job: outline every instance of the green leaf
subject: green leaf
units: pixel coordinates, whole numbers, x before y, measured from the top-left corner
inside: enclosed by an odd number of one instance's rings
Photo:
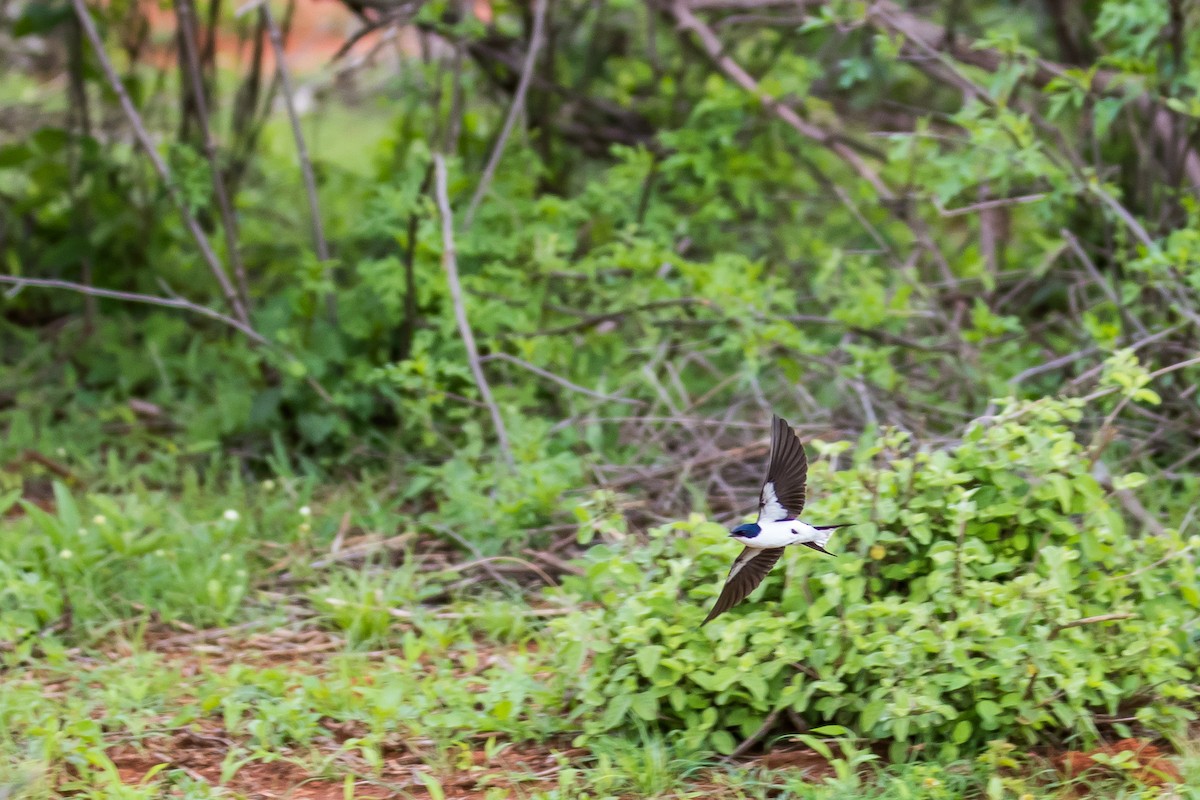
[[[22,489],[16,489],[0,495],[0,517],[1,519],[20,498],[22,494]]]
[[[635,660],[642,675],[648,678],[652,678],[662,656],[665,652],[665,648],[657,645],[651,645],[640,648],[635,654]]]
[[[631,701],[631,709],[635,715],[644,720],[648,721],[652,721],[656,719],[658,715],[658,701],[653,691],[645,691],[632,696]]]
[[[56,508],[64,529],[68,534],[79,529],[81,524],[80,516],[76,505],[70,492],[61,482],[55,481],[52,487],[55,498]]]
[[[729,755],[736,749],[737,743],[732,734],[725,730],[716,730],[710,736],[710,740],[715,750],[724,755]]]
[[[1072,490],[1070,482],[1066,476],[1056,473],[1052,473],[1047,478],[1055,490],[1060,507],[1063,513],[1070,513],[1071,508]]]
[[[827,725],[812,729],[810,733],[825,736],[854,736],[853,732],[843,726],[837,725]]]
[[[873,730],[885,711],[887,705],[885,701],[881,699],[870,701],[863,709],[860,716],[860,726],[864,734],[868,734]]]
[[[424,785],[432,800],[445,800],[445,793],[443,788],[438,779],[428,772],[420,771],[415,773],[417,778]]]

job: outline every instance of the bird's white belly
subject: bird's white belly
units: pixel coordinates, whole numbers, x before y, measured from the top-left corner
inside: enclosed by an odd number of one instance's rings
[[[782,520],[784,521],[760,522],[760,533],[752,538],[735,537],[747,546],[757,548],[776,548],[806,542],[813,542],[828,537],[809,525],[798,520]]]

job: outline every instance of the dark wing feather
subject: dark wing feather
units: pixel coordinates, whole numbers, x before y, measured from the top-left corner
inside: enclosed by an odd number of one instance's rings
[[[806,498],[807,460],[803,445],[787,422],[777,416],[773,416],[771,448],[767,474],[760,495],[759,519],[771,521],[797,518],[803,510]]]
[[[700,627],[742,601],[760,584],[782,555],[784,548],[773,548],[767,549],[747,547],[735,560],[722,590],[714,606]]]

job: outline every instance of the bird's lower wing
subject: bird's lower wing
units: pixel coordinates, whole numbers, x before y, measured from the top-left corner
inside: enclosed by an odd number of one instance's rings
[[[725,584],[714,606],[700,627],[742,601],[760,584],[782,555],[784,548],[747,548],[734,560]]]

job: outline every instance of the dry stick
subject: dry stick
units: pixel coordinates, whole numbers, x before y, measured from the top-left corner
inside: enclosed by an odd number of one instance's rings
[[[600,400],[639,405],[645,405],[645,401],[624,397],[604,394],[576,384],[562,377],[521,359],[502,352],[498,352],[482,357],[480,361],[502,360],[513,364],[554,382],[565,388]]]
[[[529,46],[516,91],[500,133],[466,211],[463,226],[464,230],[470,228],[479,205],[487,191],[517,118],[521,114],[543,40],[546,0],[534,0],[533,24]]]
[[[1008,381],[1007,385],[1012,389],[1029,378],[1067,366],[1079,360],[1092,356],[1100,351],[1099,346],[1091,346],[1078,351],[1067,354],[1027,369],[1019,373]]]
[[[200,226],[189,210],[185,200],[174,184],[169,169],[158,153],[142,120],[105,50],[101,38],[84,0],[72,0],[75,11],[111,87],[118,97],[119,101],[140,145],[146,153],[172,200],[178,208],[187,228],[196,242],[207,264],[218,282],[227,302],[239,321],[249,329],[249,317],[220,261]],[[254,337],[263,338],[255,332]]]
[[[935,198],[933,205],[942,218],[951,218],[997,208],[1028,204],[1038,202],[1047,196],[1043,193],[1034,194],[985,200],[967,206],[949,209],[944,208]]]
[[[1057,625],[1053,629],[1048,638],[1052,640],[1058,636],[1063,630],[1101,622],[1114,621],[1129,619],[1134,617],[1135,615],[1131,613],[1108,613],[1079,619]]]
[[[516,466],[502,417],[483,372],[474,337],[466,314],[458,272],[454,242],[453,219],[448,197],[446,164],[443,154],[435,153],[433,157],[435,169],[435,194],[441,220],[443,245],[442,262],[446,274],[457,323],[467,354],[469,365],[482,398],[492,418],[503,457],[510,469]]]
[[[285,107],[288,114],[307,197],[312,225],[315,248],[318,259],[324,263],[330,258],[320,213],[316,184],[311,161],[304,139],[298,114],[295,107],[293,88],[290,74],[285,63],[285,51],[280,30],[270,10],[269,3],[264,2],[259,8],[260,15],[267,29],[275,57],[277,75],[281,85]],[[335,297],[330,292],[325,299],[330,320],[335,319]]]
[[[248,282],[237,239],[237,230],[234,212],[219,162],[217,149],[209,124],[209,117],[199,58],[196,47],[197,28],[191,0],[175,0],[176,11],[182,30],[183,48],[205,154],[210,165],[214,192],[222,222],[230,263],[233,269],[241,301],[244,305],[249,306]]]
[[[0,283],[10,284],[20,287],[27,286],[58,289],[76,292],[88,296],[106,298],[186,310],[216,320],[237,330],[244,334],[256,343],[270,346],[272,343],[248,325],[236,319],[209,308],[181,298],[172,298],[118,291],[98,288],[84,284],[52,279],[38,279],[4,275],[0,275]]]
[[[75,292],[85,295],[180,309],[199,314],[223,323],[239,331],[256,343],[274,349],[285,356],[291,357],[287,350],[265,338],[248,324],[209,308],[178,297],[164,297],[104,289],[83,284],[60,280],[27,278],[16,276],[0,275],[0,283],[11,284],[19,288],[25,286],[58,289]],[[321,383],[311,376],[306,376],[305,381],[323,401],[333,405],[335,401]]]
[[[694,15],[686,0],[672,0],[670,9],[680,28],[694,32],[706,53],[729,78],[754,96],[775,115],[799,133],[827,148],[849,165],[858,175],[871,184],[882,200],[888,201],[894,199],[894,194],[883,182],[877,173],[864,161],[860,155],[834,134],[813,123],[806,121],[793,109],[763,91],[756,80],[743,68],[725,53],[722,43],[713,31]]]
[[[769,713],[760,727],[753,733],[739,744],[724,760],[731,761],[741,757],[747,753],[760,741],[766,736],[775,725],[783,709],[776,709]]]

